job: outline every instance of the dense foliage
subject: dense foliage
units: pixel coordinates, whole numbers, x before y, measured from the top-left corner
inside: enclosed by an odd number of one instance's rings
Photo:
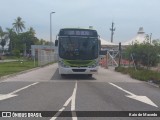
[[[150,67],[151,66],[156,66],[160,61],[160,44],[157,42],[153,42],[153,44],[151,44],[147,42],[145,43],[139,44],[135,44],[128,47],[126,51],[127,55],[129,60],[134,60],[134,61],[137,67],[138,64],[139,65]],[[132,58],[134,59],[131,59]]]
[[[4,30],[0,27],[0,44],[2,47],[2,49],[0,53],[4,53],[4,47],[9,40],[9,44],[7,53],[11,55],[21,56],[20,55],[20,54],[23,55],[30,54],[31,50],[31,45],[43,45],[41,44],[46,45],[50,43],[42,39],[39,40],[35,35],[36,33],[35,31],[31,26],[27,31],[23,32],[24,28],[25,30],[25,26],[24,22],[25,23],[22,19],[21,17],[17,17],[12,25],[13,25],[13,28],[6,28],[6,31],[2,31]]]
[[[124,74],[128,74],[133,78],[135,79],[147,81],[152,80],[160,81],[160,73],[156,71],[149,70],[143,69],[141,69],[143,68],[135,70],[134,68],[130,68],[129,66],[129,68],[121,67],[117,67],[116,66],[115,71],[120,72]]]

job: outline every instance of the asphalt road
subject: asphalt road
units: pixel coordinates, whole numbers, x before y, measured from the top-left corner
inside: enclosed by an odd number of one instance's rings
[[[144,82],[132,79],[128,76],[115,72],[112,68],[108,69],[100,68],[98,74],[96,74],[91,78],[81,75],[65,76],[67,77],[63,78],[58,74],[57,63],[49,66],[45,67],[26,73],[10,78],[5,79],[0,81],[0,111],[24,111],[49,111],[48,114],[55,111],[56,115],[54,117],[54,114],[49,117],[41,118],[27,118],[23,117],[24,120],[29,120],[27,119],[36,120],[93,120],[159,120],[160,117],[125,117],[120,112],[127,111],[131,112],[124,112],[125,114],[136,115],[131,113],[141,113],[144,115],[149,110],[153,116],[154,111],[160,111],[160,89]],[[62,111],[68,111],[71,117],[58,117]],[[0,120],[7,119],[19,120],[23,119],[13,116],[16,118],[0,118]],[[81,111],[83,114],[77,113],[73,111]],[[98,115],[100,117],[93,117]],[[91,112],[95,110],[97,112]],[[116,112],[110,112],[114,110]],[[110,117],[116,115],[116,117]]]

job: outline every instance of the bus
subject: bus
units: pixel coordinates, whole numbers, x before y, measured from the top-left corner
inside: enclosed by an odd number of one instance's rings
[[[63,76],[67,74],[86,74],[90,77],[92,77],[92,74],[97,73],[98,69],[99,61],[100,41],[100,38],[96,30],[91,29],[73,28],[64,28],[60,30],[56,40],[55,41],[55,46],[58,46],[58,61],[59,73],[62,77]]]

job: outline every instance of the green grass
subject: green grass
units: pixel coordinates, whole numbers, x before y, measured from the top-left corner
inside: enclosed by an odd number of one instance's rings
[[[118,67],[117,68],[116,66],[115,71],[120,72],[124,74],[129,74],[132,78],[140,80],[145,81],[151,80],[160,81],[160,73],[155,71],[148,70],[144,69],[140,69],[136,70],[133,68]]]
[[[28,61],[24,61],[22,62],[20,61],[12,62],[0,63],[0,77],[11,74],[19,72],[30,69],[36,67],[34,65],[34,61],[30,61],[32,60]],[[37,63],[36,64],[37,66]]]

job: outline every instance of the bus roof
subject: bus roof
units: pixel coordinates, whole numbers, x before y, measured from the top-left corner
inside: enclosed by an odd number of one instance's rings
[[[94,30],[96,29],[88,28],[82,28],[79,27],[75,28],[61,28],[61,30],[64,29],[68,30],[67,29],[69,30],[71,29],[82,30]]]
[[[98,34],[96,30],[91,29],[87,28],[89,29],[83,28],[64,28],[60,29],[58,36],[87,36],[94,37],[98,37]]]

